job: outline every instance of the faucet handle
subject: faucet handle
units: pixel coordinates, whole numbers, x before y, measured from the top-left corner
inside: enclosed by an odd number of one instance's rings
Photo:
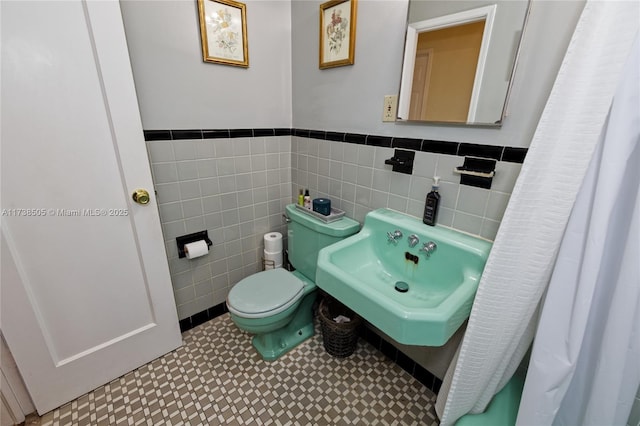
[[[396,230],[393,232],[387,232],[388,241],[396,243],[398,239],[402,238],[403,235],[401,231],[400,230]]]
[[[430,241],[425,243],[424,243],[422,248],[418,251],[424,251],[427,257],[431,257],[429,256],[437,249],[437,245],[434,241]]]

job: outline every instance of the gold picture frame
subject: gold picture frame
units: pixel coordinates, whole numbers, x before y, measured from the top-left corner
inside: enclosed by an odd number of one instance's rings
[[[320,37],[319,60],[319,68],[322,69],[354,64],[356,27],[356,18],[357,0],[333,0],[320,5]]]
[[[246,15],[246,8],[245,4],[231,0],[197,0],[198,5],[203,61],[208,62],[243,67],[249,67]]]

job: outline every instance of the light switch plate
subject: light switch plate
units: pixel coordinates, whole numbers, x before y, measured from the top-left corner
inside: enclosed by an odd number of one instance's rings
[[[383,115],[382,122],[392,122],[396,121],[397,113],[397,107],[398,95],[386,95],[384,98]]]

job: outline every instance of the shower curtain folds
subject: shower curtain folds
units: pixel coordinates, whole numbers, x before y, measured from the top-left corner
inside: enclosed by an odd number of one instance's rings
[[[534,345],[518,417],[518,425],[626,425],[640,381],[640,42],[636,39],[632,57],[626,67],[623,79],[615,96],[606,125],[571,214],[545,300]]]

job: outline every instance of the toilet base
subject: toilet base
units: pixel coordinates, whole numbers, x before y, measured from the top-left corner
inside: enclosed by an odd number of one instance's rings
[[[267,333],[255,335],[252,339],[252,344],[265,361],[273,361],[286,353],[301,343],[315,334],[314,328],[312,307],[318,292],[313,291],[304,297],[293,318],[285,327]]]

